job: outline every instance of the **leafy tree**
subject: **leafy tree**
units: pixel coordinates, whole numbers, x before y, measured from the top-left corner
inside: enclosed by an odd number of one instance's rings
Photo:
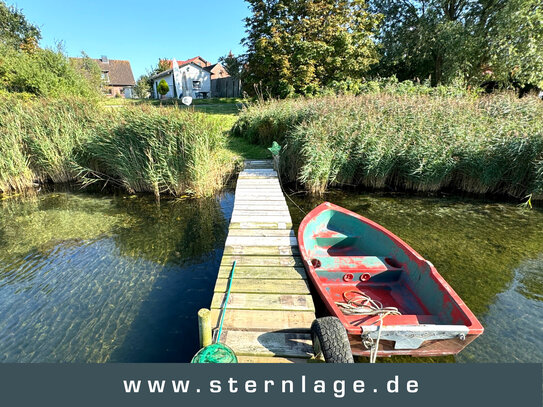
[[[382,57],[374,72],[382,76],[396,75],[401,80],[431,77],[433,85],[461,80],[468,84],[479,84],[484,81],[493,80],[505,83],[514,81],[520,84],[542,82],[543,62],[541,58],[543,51],[543,5],[537,0],[370,0],[370,10],[375,13],[381,13],[384,17],[378,41],[381,47]]]
[[[37,48],[37,44],[41,37],[40,29],[34,25],[29,23],[21,10],[19,10],[12,6],[7,6],[5,2],[0,1],[0,43],[2,43],[13,47],[17,49],[22,47],[29,51]]]
[[[218,61],[223,66],[230,76],[235,77],[240,77],[243,65],[242,59],[233,55],[231,50],[228,55],[220,57]]]
[[[311,94],[332,82],[353,78],[361,78],[371,65],[377,61],[376,47],[372,39],[380,19],[378,15],[368,12],[365,0],[247,0],[253,15],[245,19],[247,36],[242,42],[247,46],[246,65],[243,76],[247,89],[256,86],[273,96],[286,97],[293,93]]]
[[[169,89],[169,87],[167,83],[164,79],[162,79],[157,86],[157,92],[162,96],[166,95],[168,93]]]
[[[148,74],[144,74],[139,77],[134,88],[134,92],[137,98],[148,98],[151,93],[151,88],[152,84],[150,84],[150,78]]]

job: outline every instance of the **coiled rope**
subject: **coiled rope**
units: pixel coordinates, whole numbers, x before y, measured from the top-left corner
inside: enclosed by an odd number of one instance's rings
[[[342,309],[342,312],[347,315],[379,316],[379,324],[378,335],[376,341],[368,337],[363,342],[366,348],[370,349],[370,363],[375,363],[377,356],[379,343],[381,334],[381,330],[384,318],[389,315],[401,315],[401,312],[395,307],[384,307],[381,302],[374,300],[366,294],[360,291],[351,290],[343,293],[344,302],[336,302],[335,304]],[[355,294],[351,296],[347,294]]]

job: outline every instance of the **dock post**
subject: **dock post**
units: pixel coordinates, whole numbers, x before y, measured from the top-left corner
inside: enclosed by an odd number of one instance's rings
[[[211,319],[211,311],[205,308],[203,308],[198,311],[199,338],[201,348],[208,346],[212,344]]]

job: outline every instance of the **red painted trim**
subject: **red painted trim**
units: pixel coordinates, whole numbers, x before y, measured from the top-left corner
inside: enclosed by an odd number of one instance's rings
[[[325,202],[308,213],[301,223],[298,232],[298,242],[305,268],[321,298],[322,298],[329,312],[333,315],[339,318],[347,330],[349,334],[353,334],[360,335],[362,326],[374,324],[371,318],[358,327],[351,325],[345,316],[335,304],[331,297],[321,284],[314,267],[311,262],[306,249],[304,239],[304,232],[309,222],[326,210],[334,210],[345,214],[355,218],[387,236],[393,241],[395,245],[401,249],[420,267],[425,267],[427,262],[430,268],[430,276],[437,284],[440,290],[448,294],[464,315],[463,320],[467,321],[466,325],[469,329],[469,335],[473,335],[477,336],[483,333],[484,329],[476,317],[452,288],[438,272],[434,266],[426,260],[405,242],[397,236],[380,225],[358,214],[328,202]],[[404,318],[396,316],[385,317],[383,321],[383,325],[401,325],[403,320],[405,325],[413,325],[412,316],[406,316]]]

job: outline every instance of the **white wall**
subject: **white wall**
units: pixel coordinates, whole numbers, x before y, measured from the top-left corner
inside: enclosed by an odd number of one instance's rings
[[[192,97],[195,98],[197,93],[202,92],[207,92],[209,98],[211,91],[211,74],[193,64],[189,64],[180,68],[180,73],[181,75],[185,74],[188,82],[188,90]],[[158,84],[163,78],[167,83],[170,91],[164,96],[167,98],[174,98],[173,72],[168,75],[160,77],[154,80],[153,85],[155,93],[159,98],[161,96],[155,91]],[[193,81],[200,81],[201,85],[200,89],[193,89]],[[182,98],[182,93],[178,89],[178,98]],[[184,88],[185,84],[181,79],[182,85]]]

